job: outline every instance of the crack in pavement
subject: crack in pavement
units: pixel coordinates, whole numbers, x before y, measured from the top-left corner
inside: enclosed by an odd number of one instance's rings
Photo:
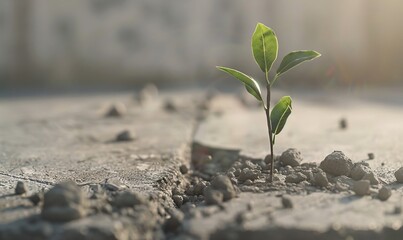
[[[38,183],[50,186],[54,186],[55,184],[54,182],[50,182],[50,181],[43,180],[27,177],[15,175],[3,172],[0,172],[0,175],[9,177],[17,179],[29,181]]]

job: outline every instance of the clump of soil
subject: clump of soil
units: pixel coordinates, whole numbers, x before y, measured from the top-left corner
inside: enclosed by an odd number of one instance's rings
[[[44,202],[41,215],[46,220],[60,222],[65,222],[81,218],[86,216],[87,212],[86,207],[87,201],[84,195],[79,187],[75,184],[71,182],[67,182],[58,184],[47,192],[45,193],[44,198]]]

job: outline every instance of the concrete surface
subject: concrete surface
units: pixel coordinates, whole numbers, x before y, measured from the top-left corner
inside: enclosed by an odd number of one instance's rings
[[[31,193],[50,186],[59,181],[70,179],[81,185],[103,183],[109,179],[136,191],[162,194],[168,197],[166,208],[172,207],[171,192],[178,179],[179,165],[191,163],[190,149],[193,142],[223,152],[239,153],[241,158],[262,159],[268,152],[264,112],[249,99],[241,101],[239,97],[227,94],[217,95],[210,103],[208,113],[205,118],[201,118],[201,92],[164,92],[157,101],[141,105],[129,94],[19,99],[0,99],[0,203],[1,223],[6,224],[38,213],[40,209],[34,208],[23,198],[13,195],[15,184],[22,179]],[[393,174],[403,163],[400,151],[403,134],[403,118],[402,99],[399,94],[381,94],[385,99],[376,98],[373,94],[311,93],[293,93],[293,111],[283,132],[278,136],[275,147],[276,156],[289,147],[294,147],[301,151],[305,162],[320,162],[334,150],[341,150],[356,163],[365,159],[382,183],[371,188],[374,194],[383,184],[392,188],[392,197],[384,203],[373,196],[357,197],[352,191],[334,192],[312,187],[307,191],[292,190],[300,185],[285,184],[279,189],[262,180],[257,181],[251,186],[241,186],[242,191],[237,198],[218,206],[207,206],[200,204],[181,224],[180,231],[166,238],[215,239],[266,239],[268,235],[275,239],[352,239],[401,239],[403,220],[402,209],[403,185],[396,183]],[[105,118],[105,113],[113,102],[125,103],[128,111],[122,118]],[[116,133],[128,129],[134,134],[134,140],[127,142],[115,142]],[[290,199],[294,207],[290,209],[283,209],[280,197],[285,195]],[[166,110],[163,99],[171,99],[176,109]],[[345,129],[340,129],[339,120],[345,117],[349,126]],[[374,153],[375,159],[369,161],[367,153]],[[275,92],[274,100],[282,96],[283,92]]]

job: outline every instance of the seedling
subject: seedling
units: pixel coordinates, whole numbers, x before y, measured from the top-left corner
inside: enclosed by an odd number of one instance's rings
[[[251,41],[252,53],[257,64],[265,75],[265,86],[267,90],[266,102],[263,100],[260,88],[258,82],[251,77],[237,70],[225,67],[217,66],[217,68],[231,75],[243,83],[247,91],[262,103],[266,115],[268,132],[268,136],[270,148],[270,161],[271,165],[270,176],[270,181],[273,182],[274,159],[273,150],[273,146],[275,143],[275,138],[282,130],[292,110],[292,100],[290,96],[283,96],[270,112],[271,88],[278,78],[284,74],[284,73],[305,61],[309,61],[321,56],[319,52],[308,50],[295,51],[288,54],[284,57],[273,78],[270,79],[269,73],[273,64],[277,58],[278,52],[278,40],[273,30],[261,23],[258,23],[252,37]]]

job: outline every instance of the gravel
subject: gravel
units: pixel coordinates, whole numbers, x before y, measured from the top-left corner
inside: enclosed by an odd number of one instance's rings
[[[179,168],[179,169],[182,174],[187,174],[188,172],[188,167],[184,164],[182,164]]]
[[[285,180],[286,183],[299,183],[307,179],[307,177],[302,173],[298,172],[296,173],[292,173],[287,176]]]
[[[384,201],[388,200],[392,193],[390,188],[389,188],[385,186],[384,186],[379,190],[378,194],[378,198],[382,201]]]
[[[20,181],[18,181],[15,188],[15,194],[17,195],[21,195],[27,192],[27,190],[24,182]]]
[[[373,172],[372,172],[365,174],[363,178],[361,179],[364,180],[369,180],[371,185],[377,185],[379,184],[379,180],[378,179]]]
[[[302,160],[301,152],[294,148],[290,148],[285,151],[284,151],[280,157],[280,162],[284,165],[286,166],[287,165],[294,167],[299,166],[303,159]]]
[[[44,198],[44,202],[42,210],[41,215],[45,220],[58,222],[65,222],[77,219],[84,217],[87,213],[86,209],[87,201],[83,193],[79,187],[75,183],[71,182],[66,182],[55,185],[52,189],[45,193]]]
[[[215,190],[214,191],[211,187],[207,187],[204,191],[204,197],[206,205],[218,205],[222,203],[224,198],[224,196],[222,192]]]
[[[238,177],[238,180],[241,182],[245,182],[247,180],[255,180],[259,177],[259,173],[248,168],[244,168],[240,173]]]
[[[127,130],[125,130],[117,134],[116,139],[116,141],[129,141],[133,140],[133,138],[131,132]]]
[[[107,117],[121,117],[126,114],[127,110],[125,105],[121,103],[117,103],[117,104],[112,105],[105,115]]]
[[[353,187],[353,191],[357,194],[355,195],[361,196],[368,195],[370,192],[370,181],[368,180],[362,180],[355,182],[355,183]]]
[[[342,175],[349,176],[352,169],[353,168],[353,164],[351,160],[346,156],[345,156],[343,152],[339,151],[334,151],[334,152],[330,154],[321,162],[319,167],[326,172],[334,176],[340,176]]]
[[[350,173],[350,177],[353,179],[358,181],[359,180],[363,179],[363,177],[371,172],[371,169],[367,166],[364,165],[360,163],[355,163]]]
[[[291,199],[290,198],[286,196],[282,196],[282,199],[281,200],[283,208],[289,209],[293,208],[293,204]]]
[[[226,201],[227,201],[235,197],[236,196],[236,192],[234,187],[231,181],[227,176],[223,175],[218,175],[211,181],[211,185],[210,185],[213,190],[216,190],[222,193],[223,195],[223,200]]]
[[[329,183],[329,182],[326,175],[323,171],[318,171],[318,172],[314,174],[314,184],[320,187],[327,187]]]
[[[139,205],[146,204],[147,202],[147,198],[143,195],[137,192],[123,191],[116,196],[113,202],[113,205],[119,208],[132,207]]]

